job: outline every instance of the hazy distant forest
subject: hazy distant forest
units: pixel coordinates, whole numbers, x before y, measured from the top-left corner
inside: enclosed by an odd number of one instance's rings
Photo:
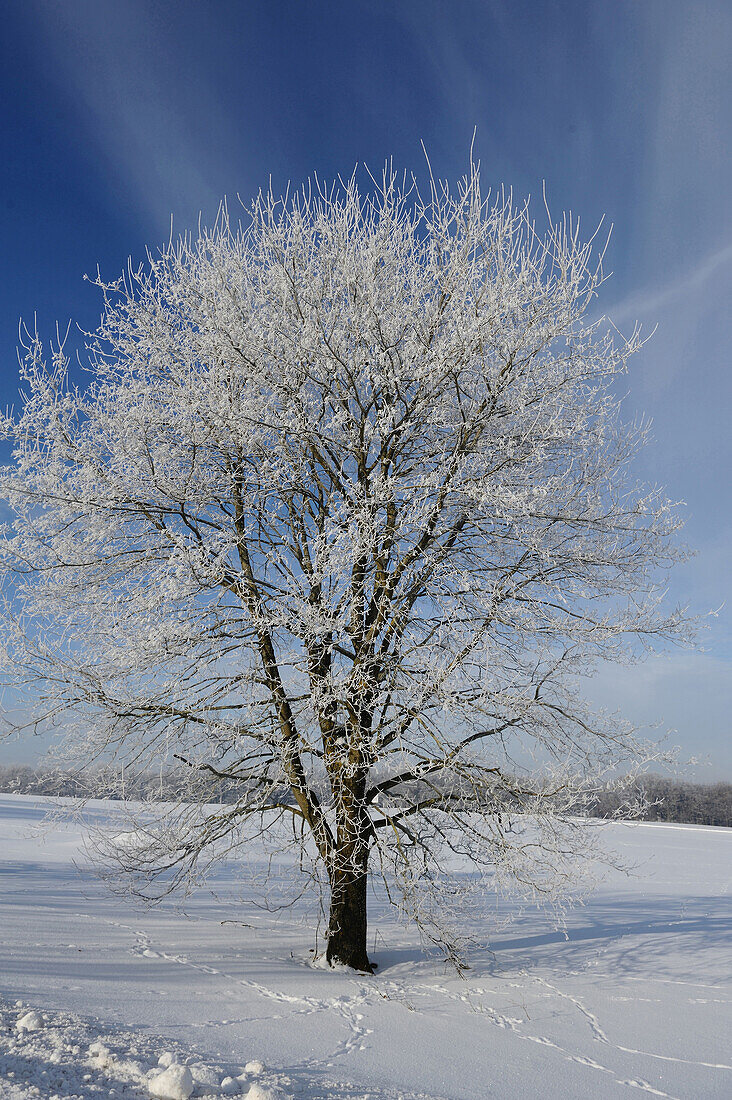
[[[649,774],[593,794],[588,802],[588,814],[601,818],[623,817],[625,805],[642,803],[642,810],[632,813],[635,819],[650,821],[688,823],[732,827],[732,784],[723,782],[707,784]],[[191,775],[187,769],[175,768],[156,773],[121,774],[118,770],[73,775],[51,768],[36,768],[26,765],[0,766],[0,792],[7,793],[45,795],[60,797],[101,797],[164,801],[184,797],[191,784]],[[209,802],[234,803],[240,795],[240,786],[234,781],[196,775],[195,780],[198,799],[202,783],[210,787]]]

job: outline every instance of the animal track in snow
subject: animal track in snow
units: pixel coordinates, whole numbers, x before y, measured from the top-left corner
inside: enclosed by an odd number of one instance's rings
[[[545,1035],[531,1033],[526,1029],[530,1019],[508,1015],[486,1002],[485,998],[506,995],[502,989],[475,985],[462,990],[451,989],[446,984],[438,983],[410,986],[404,982],[380,976],[368,982],[353,976],[354,994],[322,998],[285,993],[248,978],[230,974],[224,970],[192,959],[181,953],[168,952],[154,945],[145,930],[108,920],[110,924],[131,934],[135,940],[131,950],[136,956],[152,960],[159,959],[227,980],[233,988],[241,986],[268,1000],[292,1008],[286,1017],[333,1011],[348,1031],[331,1050],[301,1063],[301,1068],[314,1069],[331,1068],[338,1062],[366,1049],[373,1028],[365,1027],[362,1009],[385,999],[416,1012],[418,1004],[435,994],[484,1017],[490,1025],[512,1032],[519,1039],[542,1047],[567,1061],[610,1076],[620,1085],[631,1087],[671,1100],[678,1100],[641,1077],[618,1078],[615,1070],[585,1055],[569,1050]],[[587,1022],[593,1039],[610,1049],[640,1057],[716,1070],[731,1070],[731,1065],[664,1055],[621,1045],[610,1040],[597,1017],[580,999],[542,978],[525,973],[524,977],[545,989],[547,994],[571,1003]],[[233,1023],[285,1017],[279,1015],[202,1022],[201,1027],[214,1027],[226,1022]],[[712,990],[716,987],[698,983],[658,979],[671,984]],[[722,998],[696,998],[693,1003],[725,1003]],[[506,983],[506,988],[526,991],[526,985],[516,981]],[[424,1009],[429,1012],[434,1005],[427,1004]]]
[[[543,978],[537,977],[535,980],[555,995],[567,1000],[574,1004],[580,1012],[587,1020],[594,1038],[598,1041],[604,1043],[608,1043],[608,1039],[600,1025],[596,1016],[591,1012],[575,997],[557,988],[549,983]]]
[[[646,1081],[642,1079],[619,1079],[617,1083],[624,1085],[641,1089],[650,1093],[671,1100],[675,1100],[669,1094],[663,1091],[659,1090],[652,1086]]]

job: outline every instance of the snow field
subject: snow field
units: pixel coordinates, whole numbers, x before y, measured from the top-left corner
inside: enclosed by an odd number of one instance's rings
[[[77,822],[57,822],[48,832],[38,830],[48,804],[42,798],[0,796],[0,972],[4,997],[0,1030],[0,1098],[7,1100],[154,1098],[153,1080],[196,1096],[238,1096],[265,1100],[266,1090],[303,1100],[597,1100],[645,1095],[684,1100],[726,1100],[732,1093],[732,912],[729,883],[732,866],[732,830],[633,825],[608,827],[606,842],[637,869],[633,878],[613,872],[584,906],[569,913],[566,932],[558,931],[537,910],[506,907],[469,918],[477,944],[463,978],[421,951],[414,928],[399,926],[380,895],[370,898],[371,950],[379,965],[376,978],[320,968],[312,959],[317,914],[311,906],[274,914],[264,911],[252,883],[267,866],[264,854],[247,864],[228,863],[212,883],[216,895],[201,890],[181,908],[170,902],[150,911],[111,896],[79,865],[83,830]],[[275,891],[297,882],[297,870],[284,864],[273,869]],[[90,804],[86,817],[112,818],[113,804]],[[513,923],[503,927],[492,922],[509,915]]]

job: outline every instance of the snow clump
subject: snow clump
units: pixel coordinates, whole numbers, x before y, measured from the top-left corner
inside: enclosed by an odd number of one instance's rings
[[[285,1100],[285,1095],[278,1087],[266,1087],[254,1081],[245,1097],[245,1100]]]
[[[200,1062],[189,1062],[188,1067],[191,1073],[197,1093],[212,1091],[214,1095],[218,1093],[222,1076],[222,1072],[215,1067],[211,1066],[199,1061]]]
[[[148,1085],[151,1096],[162,1100],[188,1100],[194,1089],[194,1081],[189,1067],[172,1062],[163,1072],[152,1079]]]
[[[166,1068],[179,1061],[179,1056],[175,1053],[168,1051],[163,1051],[158,1058],[158,1065]]]
[[[116,1061],[116,1056],[112,1054],[107,1046],[100,1041],[95,1041],[88,1047],[88,1057],[98,1069],[107,1069]]]
[[[0,1100],[59,1100],[63,1097],[114,1100],[188,1100],[194,1098],[213,1100],[225,1096],[251,1100],[293,1100],[282,1088],[290,1084],[288,1076],[272,1074],[259,1059],[252,1059],[243,1070],[241,1063],[216,1063],[176,1046],[169,1040],[120,1028],[102,1031],[96,1018],[84,1019],[69,1012],[42,1012],[20,1001],[13,1006],[0,1000]]]
[[[34,1031],[43,1027],[44,1023],[42,1016],[36,1010],[30,1010],[20,1017],[17,1021],[15,1026],[17,1031]]]

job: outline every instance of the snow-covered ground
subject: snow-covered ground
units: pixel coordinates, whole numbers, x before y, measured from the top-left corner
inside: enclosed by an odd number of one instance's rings
[[[633,1095],[629,1089],[685,1100],[732,1097],[732,907],[729,889],[732,830],[662,825],[609,825],[606,842],[639,867],[635,879],[613,872],[585,906],[569,914],[566,939],[541,914],[527,910],[472,957],[472,969],[462,978],[421,952],[413,929],[401,927],[376,898],[371,907],[378,970],[374,978],[312,967],[313,924],[302,907],[274,917],[261,909],[234,867],[217,875],[217,897],[202,891],[181,908],[172,901],[151,912],[110,896],[90,873],[77,869],[84,830],[73,822],[38,831],[48,803],[40,797],[0,795],[0,1097],[4,1100],[62,1097],[127,1098],[237,1095],[255,1100],[271,1097],[463,1100],[590,1100]],[[87,812],[102,821],[115,807],[92,802]],[[286,865],[277,874],[298,874]]]

